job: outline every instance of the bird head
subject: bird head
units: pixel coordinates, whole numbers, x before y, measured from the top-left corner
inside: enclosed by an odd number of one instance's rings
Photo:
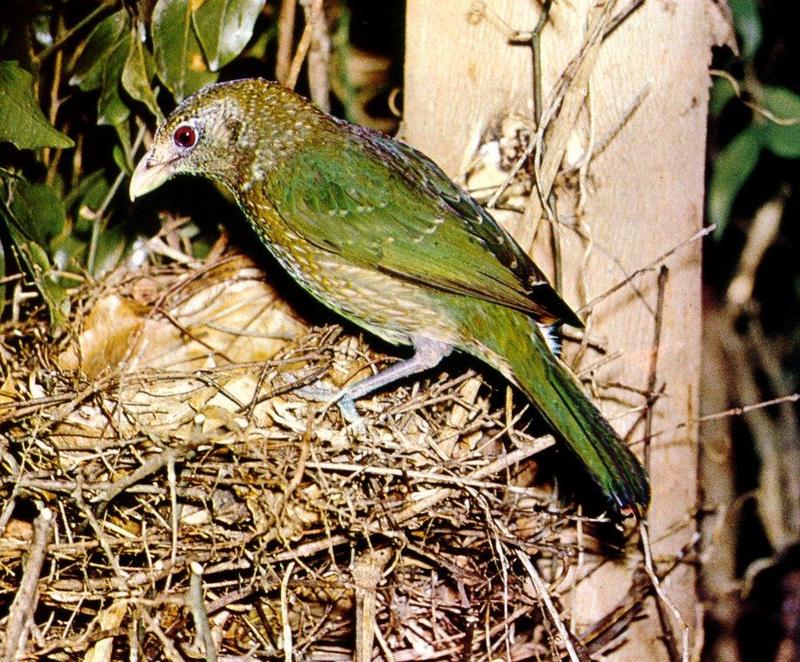
[[[286,122],[294,123],[294,108],[307,103],[298,96],[274,83],[259,79],[244,79],[207,86],[183,101],[156,131],[151,147],[138,163],[132,176],[129,187],[131,200],[155,189],[169,179],[180,174],[200,175],[220,183],[236,194],[253,172],[262,173],[276,156],[276,147],[285,146],[286,140],[279,137],[286,134]]]

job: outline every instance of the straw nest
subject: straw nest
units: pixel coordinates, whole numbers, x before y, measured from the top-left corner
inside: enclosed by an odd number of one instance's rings
[[[590,569],[597,540],[584,534],[587,523],[559,506],[547,481],[537,480],[537,454],[553,444],[551,437],[532,437],[529,416],[498,376],[448,365],[464,374],[434,373],[359,402],[364,425],[347,428],[337,410],[309,399],[303,387],[334,388],[391,362],[363,340],[336,326],[309,328],[278,297],[248,259],[230,254],[203,264],[117,271],[98,286],[74,293],[70,323],[56,338],[38,318],[6,328],[1,343],[4,365],[0,421],[2,440],[2,593],[9,608],[5,641],[28,641],[27,654],[50,659],[289,659],[371,659],[558,659],[563,654],[568,616],[559,595]],[[569,646],[584,654],[604,648],[636,611],[635,586],[630,605]],[[625,563],[624,546],[615,553]]]

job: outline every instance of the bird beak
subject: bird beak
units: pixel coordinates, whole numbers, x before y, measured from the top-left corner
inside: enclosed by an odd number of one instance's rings
[[[131,201],[138,197],[150,192],[157,188],[173,175],[173,167],[174,161],[160,162],[151,163],[152,152],[148,151],[139,162],[134,171],[129,186],[129,193]]]

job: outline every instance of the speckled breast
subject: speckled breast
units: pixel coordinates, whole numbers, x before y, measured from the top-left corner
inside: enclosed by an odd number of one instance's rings
[[[460,334],[442,308],[440,299],[448,297],[444,293],[382,273],[377,270],[350,262],[335,253],[321,249],[285,226],[278,215],[274,211],[260,215],[257,220],[247,218],[263,244],[301,286],[323,304],[358,325],[393,344],[411,344],[411,337],[418,334],[458,345]]]

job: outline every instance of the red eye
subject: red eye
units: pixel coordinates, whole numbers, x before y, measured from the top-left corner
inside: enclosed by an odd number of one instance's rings
[[[173,135],[173,140],[177,146],[186,149],[193,147],[197,141],[197,131],[191,125],[180,125],[175,131]]]

